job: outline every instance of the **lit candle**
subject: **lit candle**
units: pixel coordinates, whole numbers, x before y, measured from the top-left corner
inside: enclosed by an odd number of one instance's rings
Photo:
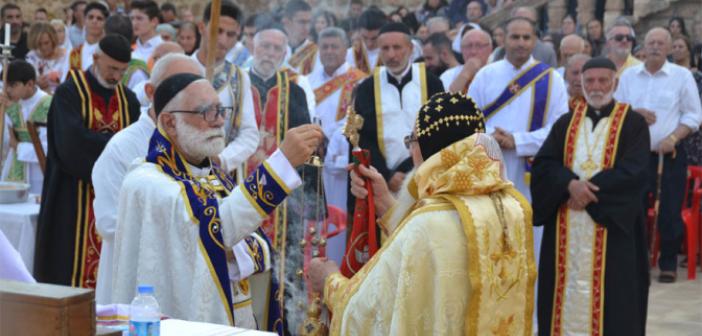
[[[4,40],[4,44],[5,46],[9,46],[10,44],[10,25],[9,23],[5,23],[5,27],[4,29],[5,33]]]

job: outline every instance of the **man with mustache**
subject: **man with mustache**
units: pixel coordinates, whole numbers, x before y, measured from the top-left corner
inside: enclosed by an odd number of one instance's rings
[[[641,62],[632,56],[631,53],[635,39],[633,28],[626,22],[615,22],[607,31],[606,35],[607,39],[606,45],[607,57],[617,65],[618,71],[617,76],[621,75],[627,68],[640,64]]]
[[[233,111],[228,117],[225,124],[226,141],[227,145],[224,150],[218,153],[212,158],[225,172],[229,173],[239,169],[248,157],[254,153],[258,140],[255,117],[253,113],[253,102],[251,92],[251,80],[245,71],[225,59],[226,55],[236,44],[240,30],[240,24],[242,17],[241,9],[235,4],[228,0],[221,1],[219,27],[216,41],[209,41],[211,2],[206,5],[201,22],[197,23],[201,38],[200,48],[194,52],[191,57],[199,63],[204,71],[210,43],[216,43],[214,62],[214,77],[212,81],[212,85],[218,93],[221,104],[226,107],[232,107]]]
[[[677,259],[683,232],[681,209],[683,203],[687,170],[686,154],[681,141],[693,131],[698,129],[702,121],[702,108],[694,78],[688,69],[667,61],[667,55],[671,52],[672,40],[669,32],[662,28],[653,28],[646,35],[644,44],[647,56],[645,62],[627,69],[620,77],[620,85],[615,94],[616,99],[631,105],[633,110],[641,114],[649,125],[650,137],[650,150],[648,169],[647,192],[656,192],[656,173],[660,154],[664,157],[661,188],[659,198],[658,229],[660,235],[659,282],[670,283],[676,280]],[[648,197],[644,197],[645,207],[649,206]]]
[[[534,225],[544,226],[538,281],[538,315],[539,335],[599,334],[604,335],[645,335],[649,279],[644,210],[640,201],[644,194],[649,148],[649,133],[645,120],[627,104],[616,101],[612,97],[617,86],[616,65],[606,57],[597,57],[586,62],[582,68],[582,90],[585,98],[554,124],[548,137],[539,151],[533,164],[531,189],[533,198]]]
[[[130,43],[122,35],[107,35],[100,42],[93,56],[94,62],[88,70],[71,70],[67,80],[57,88],[48,113],[47,124],[48,151],[40,211],[38,220],[34,275],[38,281],[80,287],[94,288],[101,247],[101,241],[95,229],[95,219],[92,205],[94,196],[91,178],[93,165],[112,135],[136,121],[139,115],[139,104],[133,92],[120,84],[131,57]]]
[[[444,90],[442,83],[438,78],[428,71],[423,63],[413,64],[411,58],[413,46],[409,29],[405,24],[392,22],[383,26],[378,37],[381,61],[384,65],[376,68],[372,75],[359,84],[354,107],[357,113],[364,118],[364,123],[359,132],[360,138],[360,147],[370,151],[372,164],[389,183],[390,190],[395,192],[399,190],[406,173],[410,171],[413,166],[409,151],[404,145],[403,138],[410,134],[419,108],[433,95]],[[348,204],[355,204],[350,196]]]
[[[120,191],[115,240],[115,257],[112,297],[113,302],[127,303],[132,299],[136,284],[153,284],[162,313],[175,318],[231,325],[250,325],[240,313],[235,300],[238,289],[233,288],[230,279],[237,269],[242,273],[244,264],[240,262],[233,268],[230,251],[238,243],[257,230],[262,220],[302,183],[295,169],[306,161],[321,141],[322,130],[314,124],[288,130],[279,148],[236,187],[234,178],[223,171],[210,159],[225,148],[225,124],[232,107],[222,106],[212,85],[201,76],[189,73],[178,73],[162,81],[154,92],[153,109],[157,124],[148,144],[148,153],[143,161],[135,164],[125,178]],[[264,259],[267,252],[257,246],[255,252]]]
[[[27,34],[23,30],[23,24],[22,13],[20,7],[13,3],[5,3],[0,10],[0,16],[2,19],[2,28],[0,28],[0,36],[5,37],[5,30],[4,28],[6,23],[10,23],[10,43],[13,47],[11,52],[13,57],[16,59],[24,59],[29,51],[27,40]],[[4,44],[4,40],[0,42]]]
[[[468,90],[468,95],[473,98],[485,115],[487,122],[487,132],[494,136],[503,150],[508,177],[520,192],[530,199],[529,182],[530,158],[534,156],[547,136],[551,126],[560,116],[568,111],[566,90],[560,75],[545,63],[539,62],[532,56],[537,40],[535,22],[523,17],[514,17],[506,22],[504,47],[506,51],[505,59],[487,65],[478,72]],[[535,228],[534,237],[534,249],[539,250],[541,235],[541,228]]]

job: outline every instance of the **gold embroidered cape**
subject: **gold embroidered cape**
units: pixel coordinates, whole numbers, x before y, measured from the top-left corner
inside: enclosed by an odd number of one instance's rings
[[[488,136],[477,134],[453,144],[430,158],[419,167],[402,193],[412,193],[414,197],[399,196],[401,200],[417,200],[410,206],[399,203],[384,218],[402,218],[399,224],[384,222],[384,227],[393,230],[380,251],[350,280],[337,273],[332,274],[325,283],[324,299],[333,316],[330,328],[330,335],[532,335],[533,289],[535,274],[532,245],[531,208],[523,196],[505,179],[498,145]],[[397,211],[406,212],[399,217]]]

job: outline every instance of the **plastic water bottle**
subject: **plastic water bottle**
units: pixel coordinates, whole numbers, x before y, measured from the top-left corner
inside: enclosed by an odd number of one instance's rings
[[[132,336],[160,336],[160,310],[159,305],[154,295],[154,288],[150,285],[139,285],[137,289],[138,293],[131,303],[130,308],[129,335]]]

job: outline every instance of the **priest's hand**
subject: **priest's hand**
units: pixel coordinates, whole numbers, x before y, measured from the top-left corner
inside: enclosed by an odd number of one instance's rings
[[[301,126],[290,129],[285,133],[285,137],[279,148],[293,167],[297,167],[306,162],[318,147],[323,137],[323,133],[320,126],[313,124],[306,124]]]
[[[496,126],[495,131],[492,135],[498,143],[502,149],[515,149],[516,147],[514,136],[510,133],[501,128],[497,127]]]
[[[584,209],[587,205],[594,201],[597,204],[598,200],[594,193],[598,191],[600,188],[588,181],[575,180],[571,180],[568,186],[568,190],[570,195],[570,198],[568,202],[568,206],[575,210],[580,210]]]
[[[389,190],[394,193],[397,193],[401,188],[404,180],[406,176],[406,174],[401,172],[397,172],[392,175],[392,176],[388,184]]]
[[[641,108],[633,110],[642,115],[646,121],[648,125],[653,125],[656,121],[656,117],[655,113],[649,110]]]
[[[310,262],[308,269],[308,276],[310,281],[311,291],[318,293],[322,293],[324,290],[325,281],[330,274],[334,273],[339,271],[339,268],[335,262],[326,258],[313,258]]]
[[[376,214],[381,217],[385,212],[393,206],[395,201],[391,194],[387,184],[381,174],[372,166],[368,167],[361,165],[358,166],[358,174],[354,169],[354,164],[348,166],[350,171],[351,183],[350,187],[352,195],[359,199],[364,199],[368,196],[368,192],[365,186],[365,177],[370,182],[373,190],[374,203],[376,207]]]

